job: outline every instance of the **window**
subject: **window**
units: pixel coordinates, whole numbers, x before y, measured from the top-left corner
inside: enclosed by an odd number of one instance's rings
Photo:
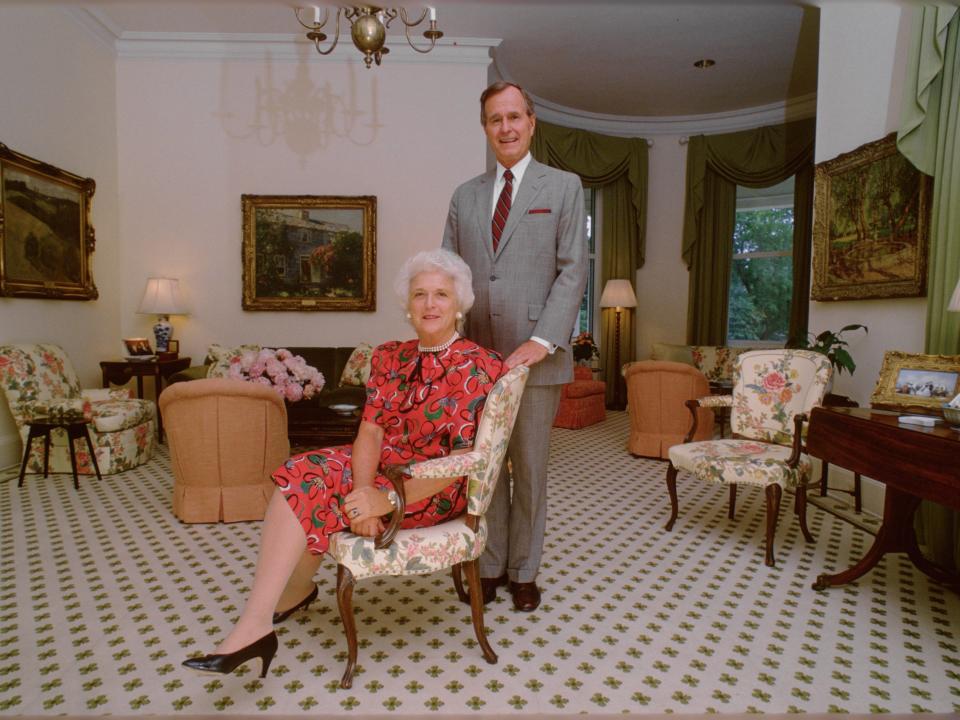
[[[727,340],[730,345],[782,346],[788,336],[793,285],[793,177],[776,186],[760,189],[738,187],[728,307],[728,323]]]
[[[584,331],[590,332],[595,340],[599,341],[599,327],[594,324],[597,317],[596,309],[599,298],[595,291],[599,281],[599,243],[596,236],[597,222],[597,204],[598,194],[594,188],[584,188],[585,218],[585,230],[588,249],[588,278],[578,317],[573,330],[573,337]]]

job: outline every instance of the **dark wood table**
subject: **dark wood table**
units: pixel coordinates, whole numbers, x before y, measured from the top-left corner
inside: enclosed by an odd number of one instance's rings
[[[101,361],[100,365],[102,373],[102,386],[107,389],[111,383],[117,385],[125,385],[131,378],[136,377],[138,398],[144,399],[143,377],[153,377],[155,384],[155,399],[158,403],[164,380],[174,373],[187,369],[191,361],[191,357],[177,357],[179,358],[161,360],[154,358],[147,360],[133,360],[125,359],[119,360]],[[157,405],[157,431],[160,442],[164,440],[161,415]]]
[[[870,549],[854,566],[840,573],[819,575],[812,588],[819,590],[855,581],[873,568],[887,552],[905,552],[919,569],[938,582],[956,587],[960,584],[960,577],[937,567],[920,553],[913,526],[914,513],[921,500],[930,500],[960,511],[960,433],[942,423],[930,428],[898,423],[896,412],[858,408],[818,407],[811,412],[806,451],[819,459],[875,479],[886,484],[882,524]]]
[[[42,438],[44,443],[43,477],[48,478],[49,459],[51,440],[50,434],[54,429],[61,428],[65,431],[67,435],[74,485],[74,489],[79,489],[79,476],[77,467],[75,445],[75,440],[85,440],[95,472],[97,479],[102,480],[96,457],[96,452],[88,432],[88,420],[81,418],[62,418],[38,417],[27,421],[29,429],[28,437],[24,445],[24,453],[19,475],[18,487],[22,487],[33,444],[34,438]]]

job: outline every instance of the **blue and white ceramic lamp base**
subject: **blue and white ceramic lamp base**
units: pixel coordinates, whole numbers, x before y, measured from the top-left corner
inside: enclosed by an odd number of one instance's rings
[[[169,347],[169,342],[172,335],[172,326],[169,321],[167,316],[161,315],[156,323],[153,327],[153,331],[155,336],[155,342],[156,352],[167,352]]]

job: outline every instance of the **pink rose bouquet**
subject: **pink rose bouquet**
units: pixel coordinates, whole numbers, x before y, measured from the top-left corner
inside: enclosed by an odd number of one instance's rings
[[[304,358],[284,349],[263,348],[259,352],[253,351],[245,352],[238,357],[232,358],[228,373],[230,378],[259,383],[271,387],[282,397],[291,402],[313,398],[324,386],[325,378],[317,369],[307,364]]]

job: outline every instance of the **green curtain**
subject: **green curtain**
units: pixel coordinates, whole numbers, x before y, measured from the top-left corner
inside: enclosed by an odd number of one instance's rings
[[[637,271],[644,264],[648,166],[648,151],[645,139],[609,136],[582,130],[558,126],[538,120],[531,148],[532,155],[542,163],[578,174],[586,186],[600,189],[602,199],[601,280],[600,293],[608,278],[629,279],[633,285]],[[612,405],[617,382],[622,382],[614,357],[614,315],[613,311],[604,313],[601,326],[600,359],[607,388],[606,404]],[[635,357],[635,313],[627,310],[621,318],[620,364],[632,361]]]
[[[960,354],[960,314],[945,310],[960,275],[960,121],[957,116],[960,105],[960,51],[957,44],[960,31],[960,13],[955,6],[935,5],[915,9],[913,43],[904,90],[904,102],[897,147],[921,171],[934,177],[931,216],[925,349],[930,354]],[[915,517],[919,541],[926,546],[930,559],[942,567],[960,569],[960,514],[940,505],[924,501]]]
[[[781,125],[728,134],[692,137],[688,144],[686,201],[681,255],[690,269],[687,335],[687,343],[713,345],[726,343],[726,323],[732,237],[735,218],[736,185],[767,188],[797,174],[794,195],[795,220],[794,229],[794,298],[792,304],[790,334],[792,338],[805,334],[809,293],[809,257],[812,227],[813,170],[815,119],[807,119]],[[806,263],[797,263],[798,256],[808,258]]]

